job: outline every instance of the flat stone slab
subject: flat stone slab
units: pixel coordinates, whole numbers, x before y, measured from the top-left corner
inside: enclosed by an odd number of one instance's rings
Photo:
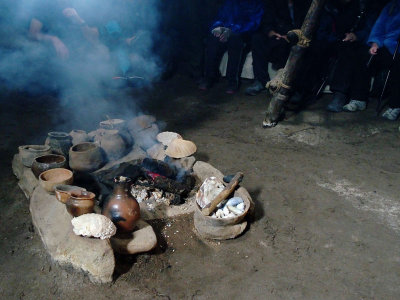
[[[117,234],[110,239],[111,244],[113,249],[117,252],[123,254],[135,254],[149,251],[155,248],[157,244],[157,240],[156,235],[151,225],[144,221],[140,219],[136,224],[137,228],[131,233],[127,234],[123,236]]]
[[[24,193],[26,197],[26,198],[30,198],[33,192],[38,185],[39,183],[38,179],[36,178],[30,168],[26,167],[23,165],[19,155],[15,154],[12,163],[13,174],[19,179],[18,185]]]
[[[64,204],[60,203],[54,196],[49,194],[39,185],[34,191],[30,199],[30,210],[33,222],[46,248],[53,260],[61,264],[71,264],[76,270],[81,270],[87,273],[92,282],[99,283],[104,283],[111,282],[115,266],[114,254],[109,240],[103,240],[78,236],[73,233],[71,221],[72,217],[68,213]]]

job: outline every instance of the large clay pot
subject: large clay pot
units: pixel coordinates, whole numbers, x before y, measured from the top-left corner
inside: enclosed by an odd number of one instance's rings
[[[73,130],[68,134],[71,136],[72,140],[72,145],[74,145],[85,142],[89,142],[90,139],[86,131],[82,130]]]
[[[108,160],[111,161],[116,160],[122,157],[126,152],[127,148],[126,144],[124,140],[118,132],[118,130],[99,130],[99,132],[95,138],[95,142],[97,142],[104,151],[106,155]]]
[[[48,154],[51,154],[51,150],[50,146],[46,145],[26,145],[22,146],[19,146],[19,155],[24,166],[28,167],[29,168],[31,167],[34,160],[37,157]]]
[[[86,191],[72,191],[70,196],[66,203],[66,208],[67,210],[72,216],[77,217],[81,215],[94,212],[94,208],[95,202],[94,204],[95,195],[94,193]]]
[[[56,169],[51,169],[44,172],[39,175],[39,182],[42,187],[50,194],[54,194],[55,188],[56,185],[63,184],[69,185],[72,184],[73,180],[73,174],[70,170],[62,168],[54,168]]]
[[[58,168],[64,168],[68,165],[67,164],[65,157],[61,155],[51,154],[46,155],[40,156],[35,158],[31,168],[33,173],[37,178],[43,172],[51,169]]]
[[[119,176],[114,178],[114,189],[112,194],[107,200],[102,209],[102,214],[111,219],[118,229],[119,232],[131,232],[134,230],[136,222],[140,217],[140,208],[138,203],[134,197],[130,194],[129,190],[131,183],[131,179],[123,176]]]
[[[71,136],[67,133],[63,132],[49,132],[45,144],[50,146],[53,153],[59,154],[65,156],[67,159],[68,157],[69,150],[72,145],[72,140]]]
[[[92,172],[100,168],[104,161],[102,152],[100,148],[96,143],[92,143],[86,142],[87,143],[82,143],[75,145],[70,148],[69,155],[69,165],[72,170],[80,172]]]

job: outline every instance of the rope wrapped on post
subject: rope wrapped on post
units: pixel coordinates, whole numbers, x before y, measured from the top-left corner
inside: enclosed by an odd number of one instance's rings
[[[295,29],[288,32],[288,36],[289,40],[292,40],[294,38],[289,38],[295,36],[297,41],[296,45],[301,46],[299,47],[305,48],[309,47],[311,41],[312,40],[306,37],[301,29]]]
[[[279,69],[275,77],[267,83],[265,87],[273,94],[278,93],[282,88],[288,90],[292,89],[290,88],[292,87],[283,83],[284,71],[284,69]]]

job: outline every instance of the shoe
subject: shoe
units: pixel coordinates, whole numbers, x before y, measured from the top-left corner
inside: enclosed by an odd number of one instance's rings
[[[225,91],[228,94],[233,94],[237,92],[238,88],[238,84],[233,82],[229,82],[231,83],[228,83],[228,85]]]
[[[382,115],[382,117],[389,120],[394,121],[399,117],[400,113],[400,108],[388,108]]]
[[[212,85],[211,80],[209,79],[203,78],[202,80],[201,78],[199,85],[198,84],[198,89],[204,91],[208,90]]]
[[[326,108],[328,111],[333,112],[340,112],[343,110],[343,106],[344,106],[346,102],[346,98],[347,98],[345,94],[339,92],[335,92],[332,100],[328,105]]]
[[[361,111],[366,109],[366,101],[352,100],[349,103],[343,106],[343,110],[349,112]]]
[[[265,86],[259,81],[257,79],[252,85],[245,90],[245,93],[248,95],[254,96],[258,94],[264,90],[266,90]]]

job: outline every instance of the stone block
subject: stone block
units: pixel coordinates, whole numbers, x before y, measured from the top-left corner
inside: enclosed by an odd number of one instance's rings
[[[33,222],[46,248],[53,260],[61,264],[70,264],[76,269],[86,272],[93,283],[104,283],[111,282],[115,264],[114,254],[109,240],[103,240],[78,236],[73,233],[71,221],[72,217],[67,212],[64,204],[60,203],[54,196],[49,194],[39,185],[34,191],[31,197],[30,208]]]
[[[135,254],[149,251],[155,248],[157,244],[157,240],[156,235],[151,225],[146,222],[140,219],[137,223],[137,228],[131,233],[127,234],[123,236],[117,234],[110,239],[111,244],[113,249],[117,252],[123,254]]]
[[[211,165],[205,162],[201,161],[197,161],[194,165],[193,167],[193,171],[194,173],[200,180],[202,182],[207,178],[213,176],[222,181],[224,176],[223,173]]]

